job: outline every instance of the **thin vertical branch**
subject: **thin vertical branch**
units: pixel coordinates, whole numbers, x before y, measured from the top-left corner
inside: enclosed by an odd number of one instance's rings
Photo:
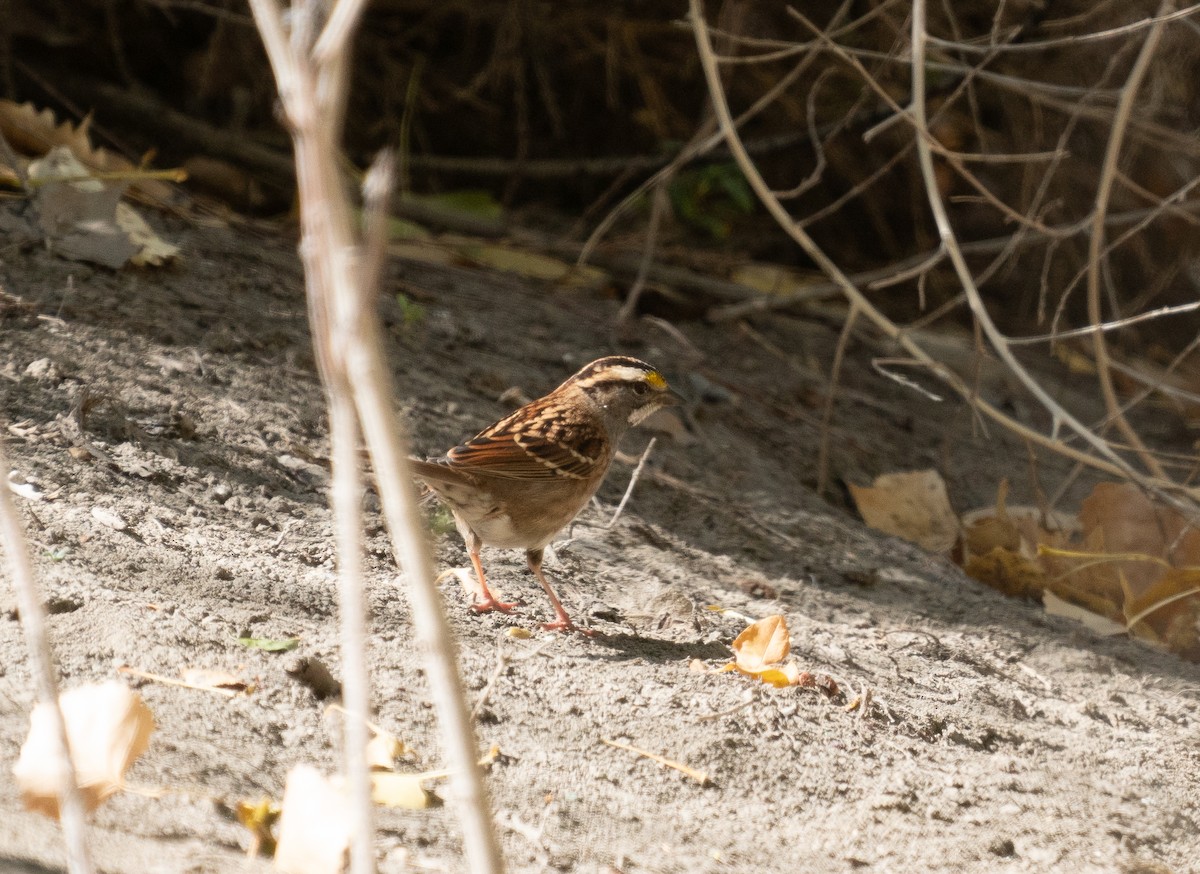
[[[367,722],[369,718],[370,690],[365,654],[367,632],[362,591],[364,582],[362,560],[364,546],[361,522],[362,482],[357,448],[360,434],[350,390],[344,384],[329,392],[332,469],[331,501],[337,541],[339,613],[341,628],[341,651],[343,674],[343,704],[345,711],[343,746],[344,767],[352,810],[351,833],[351,874],[370,874],[374,871],[373,818],[369,769],[365,751],[369,740]],[[332,374],[327,383],[333,385],[338,376]]]
[[[846,317],[839,337],[829,375],[829,389],[826,397],[821,422],[821,432],[818,452],[817,469],[817,496],[824,496],[828,486],[831,437],[832,433],[832,422],[836,396],[846,349],[852,333],[860,314],[858,307],[852,304]]]
[[[1090,322],[1096,326],[1103,322],[1100,297],[1100,275],[1105,237],[1105,222],[1113,185],[1116,177],[1121,150],[1132,113],[1133,104],[1160,40],[1166,22],[1164,16],[1172,12],[1173,0],[1164,0],[1159,9],[1157,19],[1146,38],[1131,70],[1118,103],[1102,167],[1093,210],[1088,253],[1087,309]],[[1142,441],[1121,410],[1112,379],[1106,338],[1103,330],[1093,333],[1093,350],[1100,387],[1110,419],[1131,446],[1151,474],[1158,477],[1165,477],[1161,466]]]
[[[249,0],[275,74],[294,143],[303,232],[301,248],[309,297],[309,309],[319,367],[329,398],[336,474],[334,504],[338,537],[343,635],[343,663],[347,681],[347,767],[355,793],[356,829],[353,858],[354,872],[373,871],[369,811],[360,813],[369,801],[362,751],[369,694],[365,665],[363,607],[361,589],[361,532],[347,529],[360,524],[359,490],[356,453],[359,428],[365,438],[395,553],[408,578],[416,639],[425,661],[431,696],[437,710],[463,828],[467,869],[484,874],[503,871],[483,778],[477,763],[477,746],[456,664],[455,650],[436,585],[407,459],[406,442],[392,405],[393,391],[374,302],[384,257],[382,204],[386,203],[393,175],[389,158],[383,159],[369,178],[366,238],[360,243],[339,171],[337,146],[346,100],[349,43],[361,14],[362,0],[340,0],[324,32],[317,36],[318,0],[294,0],[288,33],[277,0]]]
[[[60,787],[59,808],[67,853],[68,869],[72,874],[91,874],[94,870],[87,840],[86,807],[76,781],[76,774],[69,750],[65,723],[60,709],[52,654],[48,639],[43,601],[35,577],[22,527],[8,485],[8,463],[0,440],[0,541],[7,557],[8,573],[15,592],[38,701],[46,710],[48,724],[59,750]]]

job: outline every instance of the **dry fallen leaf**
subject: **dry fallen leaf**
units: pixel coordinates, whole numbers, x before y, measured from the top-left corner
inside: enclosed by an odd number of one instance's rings
[[[1010,596],[1037,598],[1045,588],[1047,580],[1043,566],[1038,562],[997,545],[985,554],[970,554],[963,566],[963,570],[971,577]]]
[[[153,715],[140,697],[119,681],[75,687],[61,695],[60,703],[77,778],[89,811],[95,809],[109,796],[123,786],[123,774],[147,748],[154,725]],[[61,785],[57,744],[49,727],[47,709],[39,704],[32,713],[30,731],[12,771],[27,809],[57,818],[59,789]]]
[[[371,773],[372,797],[374,803],[387,807],[417,810],[435,806],[439,803],[437,797],[425,789],[422,784],[424,780],[429,779],[428,774],[402,774],[387,772]]]
[[[409,748],[395,736],[383,730],[378,730],[366,746],[365,753],[368,766],[371,770],[386,771],[392,771],[395,766],[395,760],[409,753]]]
[[[790,654],[790,639],[785,618],[781,615],[773,615],[754,623],[741,632],[732,644],[737,665],[742,671],[755,672],[783,661]]]
[[[274,865],[276,870],[288,874],[341,874],[346,864],[351,834],[349,807],[345,794],[336,781],[329,779],[310,765],[296,765],[289,773],[282,803]]]
[[[947,552],[958,539],[959,522],[951,507],[944,482],[935,470],[920,471],[891,473],[878,476],[870,488],[847,484],[860,514],[868,526],[885,533],[897,536],[933,552]]]
[[[178,248],[160,239],[134,208],[120,201],[127,184],[113,180],[102,181],[93,177],[92,172],[77,159],[69,147],[59,145],[28,166],[29,179],[33,186],[38,228],[57,254],[67,258],[95,263],[115,269],[130,263],[140,266],[158,266],[180,255]]]
[[[1123,609],[1127,627],[1134,635],[1164,645],[1171,650],[1192,660],[1200,660],[1200,567],[1171,568],[1149,588],[1139,595],[1128,593]]]
[[[217,669],[195,668],[185,668],[180,673],[181,680],[189,687],[204,690],[226,690],[234,692],[247,691],[250,687],[246,681],[228,672]]]
[[[1113,621],[1105,616],[1093,612],[1061,598],[1047,588],[1042,594],[1045,612],[1050,615],[1066,617],[1082,623],[1095,633],[1105,636],[1110,636],[1125,633],[1126,629],[1124,625]]]
[[[784,687],[799,684],[800,672],[795,663],[783,663],[790,651],[790,639],[784,616],[774,614],[748,626],[732,643],[736,661],[723,667],[721,671],[737,670],[776,687]]]
[[[823,274],[770,263],[756,262],[749,262],[733,268],[729,277],[731,281],[770,295],[794,295],[812,286],[819,286],[818,290],[814,293],[814,297],[828,297],[833,295],[827,290],[827,281]]]
[[[90,115],[76,126],[69,121],[59,122],[50,109],[38,109],[30,103],[20,104],[7,100],[0,100],[0,132],[18,154],[41,156],[56,146],[66,146],[79,161],[92,170],[110,173],[133,173],[136,169],[131,162],[112,152],[92,146],[90,138]],[[142,176],[133,180],[132,187],[149,197],[162,202],[170,201],[172,194],[171,186],[161,180]]]
[[[1088,550],[1112,554],[1137,554],[1154,557],[1176,567],[1200,564],[1200,531],[1195,528],[1175,509],[1155,502],[1137,486],[1121,483],[1100,483],[1082,503],[1079,516],[1085,535],[1092,535],[1088,540]],[[1149,562],[1136,560],[1116,563],[1115,568],[1122,572],[1134,597],[1139,596],[1153,585],[1163,574],[1165,568]]]
[[[117,204],[115,216],[116,225],[128,238],[131,244],[138,249],[130,260],[133,265],[141,267],[149,266],[156,267],[179,257],[180,248],[161,239],[140,214],[131,206],[123,202]]]

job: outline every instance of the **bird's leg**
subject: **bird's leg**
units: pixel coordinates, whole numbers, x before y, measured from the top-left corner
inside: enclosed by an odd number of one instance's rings
[[[512,612],[519,602],[500,602],[492,593],[487,584],[480,557],[480,550],[483,544],[473,533],[467,540],[467,545],[471,561],[477,576],[481,591],[481,599],[471,605],[471,609],[477,612],[487,612],[495,610],[505,613]]]
[[[555,621],[543,624],[543,629],[566,632],[578,631],[589,637],[594,636],[595,632],[580,628],[573,623],[561,603],[555,592],[545,577],[541,567],[544,549],[527,550],[527,560],[529,568],[543,588],[550,599],[557,616]]]

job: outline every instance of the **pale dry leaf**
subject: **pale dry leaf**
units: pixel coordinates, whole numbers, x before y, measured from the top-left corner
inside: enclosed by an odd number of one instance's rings
[[[484,593],[478,579],[471,569],[459,567],[448,569],[438,576],[438,581],[447,576],[452,576],[458,581],[464,592],[473,603],[484,600]]]
[[[179,257],[180,248],[161,239],[151,228],[142,216],[129,204],[123,202],[117,204],[115,216],[116,225],[127,237],[137,251],[130,258],[131,263],[137,266],[160,266]]]
[[[60,703],[77,778],[89,811],[95,809],[108,797],[123,786],[123,774],[147,748],[154,725],[153,715],[140,697],[119,681],[75,687],[61,695]],[[62,783],[57,743],[49,726],[49,714],[45,705],[37,705],[31,716],[30,732],[12,769],[25,806],[29,809],[57,818],[59,793]]]
[[[732,644],[738,669],[749,672],[758,672],[782,662],[790,653],[790,638],[785,619],[782,615],[772,615],[752,624],[742,631]]]
[[[36,486],[29,482],[15,482],[9,479],[8,486],[9,490],[14,494],[27,500],[36,502],[44,499],[44,493],[38,490]]]
[[[214,690],[245,691],[249,688],[249,684],[243,679],[223,670],[202,668],[185,668],[180,673],[180,679],[189,686],[203,690],[210,689]]]
[[[422,784],[428,777],[422,774],[402,774],[391,772],[378,772],[371,774],[372,794],[372,801],[380,806],[414,810],[425,809],[437,803],[436,797],[426,790]]]
[[[769,295],[793,294],[815,284],[827,284],[824,275],[814,271],[804,271],[785,266],[761,262],[749,262],[733,269],[730,275],[731,281]],[[830,296],[829,291],[822,291],[823,296]]]
[[[959,523],[950,505],[944,481],[935,470],[889,473],[877,477],[872,486],[864,487],[847,484],[862,518],[871,528],[899,537],[933,552],[947,552],[958,539]]]
[[[89,132],[90,116],[76,126],[67,121],[59,122],[52,111],[47,109],[39,110],[30,103],[19,104],[8,100],[0,100],[0,131],[17,153],[30,156],[41,156],[56,146],[66,146],[82,164],[93,170],[111,173],[131,172],[137,169],[130,161],[106,149],[92,146]],[[142,193],[159,201],[168,201],[172,195],[170,186],[158,179],[140,178],[133,183],[133,187]]]
[[[116,269],[125,265],[137,249],[115,223],[116,208],[126,186],[116,183],[107,185],[97,180],[86,178],[90,171],[78,161],[68,147],[58,145],[42,158],[29,165],[29,180],[36,185],[33,201],[38,219],[38,227],[58,255],[74,260],[85,261]]]
[[[1047,614],[1071,619],[1081,623],[1097,634],[1105,636],[1111,636],[1126,633],[1126,627],[1103,616],[1066,601],[1056,595],[1050,589],[1045,589],[1042,594],[1044,609]]]
[[[158,266],[179,256],[179,249],[156,236],[144,219],[129,205],[120,201],[126,187],[124,183],[89,178],[90,170],[79,161],[67,146],[57,146],[40,159],[29,164],[29,177],[35,188],[34,200],[40,229],[57,253],[68,258],[96,263],[116,269],[130,263],[140,266]]]
[[[310,765],[297,765],[289,772],[281,808],[274,865],[275,870],[289,874],[339,874],[345,869],[351,837],[350,807],[344,792],[335,780],[330,780]]]
[[[365,753],[368,766],[371,770],[384,771],[390,771],[394,770],[396,759],[407,754],[410,750],[398,738],[386,731],[381,730],[376,732],[366,746]]]

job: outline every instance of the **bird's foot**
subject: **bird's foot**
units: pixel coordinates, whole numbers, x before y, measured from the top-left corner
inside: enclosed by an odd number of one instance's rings
[[[568,616],[564,614],[552,622],[543,623],[541,627],[545,630],[552,631],[557,631],[565,633],[576,632],[580,633],[587,637],[594,637],[597,633],[593,630],[579,627],[572,622]]]
[[[512,613],[522,602],[518,601],[510,602],[502,602],[489,593],[486,597],[479,600],[472,604],[471,608],[474,612],[481,613],[496,611],[503,613]]]

